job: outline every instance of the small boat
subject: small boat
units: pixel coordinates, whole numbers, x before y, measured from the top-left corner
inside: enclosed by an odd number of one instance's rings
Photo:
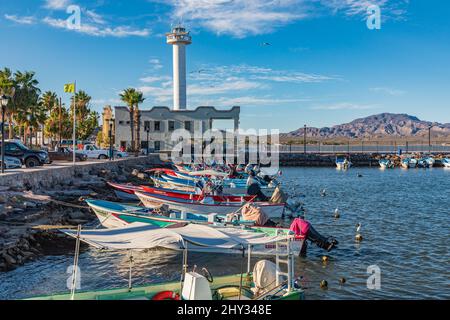
[[[418,161],[418,167],[421,168],[432,168],[434,166],[435,162],[434,158],[430,157],[423,157],[425,158],[420,158]]]
[[[212,225],[216,224],[221,225],[240,225],[251,226],[255,225],[255,221],[248,221],[236,219],[232,219],[232,221],[227,221],[227,217],[223,215],[211,214],[196,214],[173,211],[167,213],[168,215],[162,215],[152,208],[137,206],[102,200],[87,199],[86,202],[97,217],[101,225],[106,228],[112,228],[123,227],[135,222],[146,223],[164,227],[176,223],[188,223],[207,224]]]
[[[208,201],[207,197],[211,199],[216,202],[223,202],[227,203],[230,202],[237,203],[241,203],[254,200],[255,196],[245,195],[230,195],[226,194],[218,195],[208,195],[198,194],[191,192],[182,191],[160,188],[150,187],[146,186],[142,186],[142,190],[141,191],[153,194],[157,194],[176,198],[189,200],[200,201],[204,201],[202,200]]]
[[[430,157],[425,157],[418,160],[418,167],[423,168],[432,168],[434,166],[435,162],[434,158]]]
[[[159,176],[161,177],[151,177],[155,185],[160,188],[172,189],[197,193],[201,190],[206,180],[198,180],[200,179],[192,180],[185,179],[164,175]],[[230,179],[218,180],[214,179],[210,180],[217,187],[221,186],[223,194],[238,195],[245,195],[247,192],[246,179]],[[270,183],[266,185],[261,185],[261,190],[266,197],[271,197],[276,188],[276,184]]]
[[[387,169],[394,168],[394,163],[389,159],[380,159],[379,162],[380,167],[383,169]]]
[[[255,196],[243,195],[230,195],[226,194],[220,195],[204,195],[189,191],[185,191],[163,188],[152,187],[143,185],[137,186],[129,183],[127,184],[122,184],[110,182],[106,183],[113,188],[116,195],[122,200],[139,201],[139,198],[134,194],[136,190],[137,191],[145,192],[173,197],[182,199],[186,199],[200,201],[207,197],[211,197],[214,201],[219,202],[233,202],[240,203],[253,200]]]
[[[337,169],[340,170],[345,170],[349,169],[352,165],[352,164],[347,158],[343,157],[336,157],[336,161],[335,161]]]
[[[441,161],[444,167],[446,168],[450,168],[450,158],[443,158]]]
[[[195,214],[205,214],[216,213],[225,215],[240,210],[244,204],[243,203],[223,202],[219,202],[211,201],[210,203],[198,201],[176,198],[162,195],[152,194],[145,192],[135,192],[136,195],[146,207],[154,207],[163,204],[167,204],[171,210],[194,213]],[[260,207],[269,218],[280,218],[284,215],[285,207],[285,203],[253,202],[256,206]]]
[[[139,201],[139,198],[135,195],[135,191],[144,191],[143,187],[141,186],[137,186],[129,183],[127,184],[122,184],[110,182],[106,183],[113,188],[114,192],[119,199],[126,201]]]
[[[418,164],[418,160],[414,158],[403,158],[401,162],[402,167],[406,169],[411,168],[416,168]]]
[[[29,300],[214,300],[285,300],[304,299],[304,291],[301,286],[295,283],[294,270],[295,261],[292,246],[296,242],[293,235],[277,233],[270,237],[263,234],[244,230],[237,232],[213,229],[207,226],[195,225],[189,225],[175,228],[159,228],[149,225],[134,223],[124,228],[96,230],[60,230],[65,234],[77,239],[72,284],[77,283],[80,240],[98,249],[106,249],[114,251],[129,251],[129,262],[128,286],[124,288],[80,292],[76,292],[76,285],[69,287],[71,292],[46,296],[33,297]],[[151,249],[161,247],[183,251],[180,281],[175,281],[144,286],[133,286],[132,282],[133,264],[132,251]],[[242,257],[242,269],[240,274],[213,277],[208,269],[204,268],[196,270],[195,264],[192,271],[188,271],[188,254],[196,247],[201,248],[207,252],[228,251],[232,253],[246,253],[248,258]],[[258,261],[252,269],[252,255],[255,254],[254,248],[259,246],[273,250],[276,257],[275,263],[265,260]]]

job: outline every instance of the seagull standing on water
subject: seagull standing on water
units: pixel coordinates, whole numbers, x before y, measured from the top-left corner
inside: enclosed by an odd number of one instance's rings
[[[326,189],[322,189],[320,194],[321,194],[322,197],[325,197],[326,195]]]

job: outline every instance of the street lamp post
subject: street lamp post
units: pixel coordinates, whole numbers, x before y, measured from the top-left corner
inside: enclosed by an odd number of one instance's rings
[[[109,158],[111,162],[114,158],[113,147],[112,137],[113,123],[114,119],[110,119],[109,122],[109,153],[110,157]]]
[[[147,142],[146,147],[147,145],[146,151],[147,157],[149,154],[149,139],[150,127],[148,126],[146,126],[145,130],[147,134]]]
[[[1,109],[2,117],[1,132],[2,136],[1,141],[2,142],[1,147],[1,172],[3,175],[5,168],[5,149],[4,144],[5,140],[4,138],[5,134],[4,130],[5,110],[7,105],[9,101],[9,97],[5,95],[1,95]]]

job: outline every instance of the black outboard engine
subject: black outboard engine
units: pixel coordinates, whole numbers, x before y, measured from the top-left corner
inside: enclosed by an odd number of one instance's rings
[[[256,183],[252,184],[247,188],[247,194],[249,195],[256,196],[256,200],[261,201],[269,201],[269,198],[266,196],[264,194],[261,190],[261,187]]]

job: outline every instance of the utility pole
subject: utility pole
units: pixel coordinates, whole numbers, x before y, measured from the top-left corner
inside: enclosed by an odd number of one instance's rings
[[[432,126],[430,125],[428,129],[428,134],[429,150],[430,155],[431,153],[431,130]]]
[[[60,96],[59,103],[59,134],[59,146],[61,146],[62,138],[62,99]]]
[[[305,123],[304,128],[304,154],[308,153],[307,152],[306,147],[306,134],[307,126]]]

